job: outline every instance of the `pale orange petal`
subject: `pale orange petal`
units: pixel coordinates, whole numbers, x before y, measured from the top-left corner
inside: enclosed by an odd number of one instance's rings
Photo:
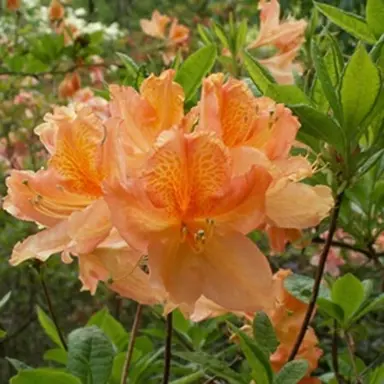
[[[152,15],[152,16],[151,20],[145,19],[141,19],[140,21],[140,25],[144,33],[150,36],[158,38],[164,38],[165,36],[165,29],[167,25],[170,21],[170,19],[168,16],[160,14],[157,10],[155,10]]]
[[[327,186],[317,186],[313,187],[302,183],[295,183],[282,180],[277,183],[267,192],[266,201],[266,210],[268,218],[276,226],[284,228],[293,228],[302,229],[315,226],[324,218],[328,215],[333,206],[334,201],[332,195],[332,191]]]
[[[37,259],[41,261],[46,261],[52,254],[64,251],[69,244],[71,240],[67,233],[67,222],[63,221],[50,228],[44,230],[36,234],[29,237],[22,242],[17,243],[13,250],[10,261],[10,265],[17,265],[26,260],[31,259]]]
[[[177,19],[174,19],[172,22],[169,33],[168,38],[172,44],[180,44],[186,42],[187,39],[188,41],[190,31],[189,28],[184,25],[180,24],[179,24]]]

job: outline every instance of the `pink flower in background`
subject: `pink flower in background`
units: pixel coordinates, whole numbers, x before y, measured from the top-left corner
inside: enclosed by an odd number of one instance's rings
[[[107,101],[101,97],[95,95],[93,91],[89,88],[84,88],[77,91],[71,99],[76,103],[80,103],[85,105],[91,108],[93,113],[94,113],[103,121],[109,118],[110,116],[109,106]]]
[[[340,275],[340,271],[339,267],[345,264],[345,260],[343,258],[340,254],[340,250],[335,248],[336,247],[331,247],[331,248],[328,255],[325,267],[325,272],[330,274],[331,276],[336,277]],[[313,256],[312,257],[310,261],[311,265],[315,266],[319,266],[320,253]]]
[[[104,61],[100,56],[96,55],[95,55],[91,57],[93,63],[96,64],[94,67],[90,67],[90,76],[92,84],[102,84],[104,80],[104,69],[102,65]]]
[[[34,105],[34,96],[32,93],[24,91],[20,91],[15,97],[13,101],[13,103],[18,105],[23,104],[30,106]]]

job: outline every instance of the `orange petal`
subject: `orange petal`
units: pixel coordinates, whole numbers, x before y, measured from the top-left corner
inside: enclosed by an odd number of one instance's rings
[[[140,92],[141,94],[155,110],[157,115],[157,134],[164,130],[167,130],[180,123],[184,115],[184,92],[182,87],[177,83],[173,81],[175,74],[175,70],[170,69],[161,73],[159,77],[151,75],[141,83]]]
[[[288,182],[282,180],[268,190],[266,198],[266,210],[268,218],[276,226],[283,228],[293,228],[302,229],[316,226],[324,218],[328,215],[333,206],[332,190],[325,186],[317,186],[313,187],[305,184]]]
[[[271,248],[273,251],[281,253],[284,252],[286,244],[290,242],[294,242],[298,240],[302,237],[302,233],[298,230],[293,228],[280,228],[273,226],[268,226],[267,232]]]
[[[28,259],[37,259],[45,262],[52,254],[64,251],[69,244],[71,240],[67,233],[67,221],[63,221],[50,228],[42,231],[29,237],[21,243],[17,243],[13,250],[12,255],[10,260],[10,264],[15,266]]]
[[[58,122],[57,143],[55,152],[50,160],[50,166],[56,169],[65,181],[65,186],[68,191],[92,197],[97,197],[101,195],[101,182],[105,176],[101,172],[101,146],[104,139],[105,132],[100,120],[92,113],[91,109],[85,108],[80,110],[75,120],[71,122],[65,121]]]
[[[189,28],[184,25],[180,24],[179,24],[177,19],[173,19],[170,29],[168,39],[174,44],[179,44],[184,43],[187,39],[188,41],[190,31]]]
[[[75,212],[68,218],[68,232],[75,245],[74,251],[77,253],[89,253],[101,242],[106,239],[110,232],[112,227],[110,217],[110,212],[106,203],[103,199],[99,199],[83,210],[81,211]]]
[[[20,219],[24,220],[35,221],[46,226],[51,226],[66,218],[73,212],[82,209],[92,202],[85,197],[68,192],[62,187],[63,179],[53,170],[42,170],[35,173],[28,171],[12,171],[11,176],[7,178],[6,182],[8,189],[8,195],[5,199],[3,207],[7,212]]]
[[[140,25],[144,33],[150,36],[158,38],[164,38],[165,36],[165,29],[167,25],[170,21],[170,19],[168,16],[160,14],[157,10],[155,10],[152,15],[152,16],[151,20],[145,19],[141,19],[140,21]]]

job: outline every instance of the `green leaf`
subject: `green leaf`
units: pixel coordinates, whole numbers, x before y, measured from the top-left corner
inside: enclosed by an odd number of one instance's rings
[[[67,365],[67,353],[64,349],[57,348],[53,349],[50,349],[45,352],[42,358],[46,361],[53,361],[63,365]]]
[[[17,372],[25,370],[31,370],[34,369],[25,363],[17,359],[6,357],[6,359],[12,366]]]
[[[217,54],[216,47],[213,45],[207,45],[197,51],[187,58],[187,59],[180,67],[175,76],[175,81],[177,82],[183,87],[186,101],[190,100],[195,94],[200,85],[202,80],[212,68],[216,60]]]
[[[354,14],[347,12],[335,7],[325,4],[314,2],[317,9],[334,23],[355,37],[363,40],[370,44],[374,44],[376,40],[374,35],[371,32],[366,22],[360,17]]]
[[[369,54],[371,58],[374,62],[377,62],[379,60],[382,50],[384,43],[384,33],[372,48]]]
[[[7,333],[4,329],[3,331],[0,327],[0,339],[4,338],[5,336],[6,338]]]
[[[256,313],[253,322],[253,334],[255,339],[259,345],[263,347],[269,354],[273,353],[278,348],[279,342],[277,338],[275,333],[274,328],[269,318],[266,313],[260,311]]]
[[[200,351],[198,352],[175,352],[176,355],[185,360],[191,362],[195,363],[199,365],[203,368],[217,376],[228,381],[229,384],[248,384],[250,380],[235,371],[228,367],[228,363],[217,359],[213,356]]]
[[[369,384],[382,384],[384,381],[384,365],[378,366],[375,370],[370,373],[369,380]]]
[[[236,34],[236,52],[240,52],[243,48],[245,44],[246,40],[247,32],[248,31],[247,20],[245,19],[244,18],[240,24],[239,25]]]
[[[38,306],[36,306],[37,313],[38,317],[38,320],[45,332],[54,343],[60,347],[64,349],[64,347],[60,339],[58,332],[54,323],[53,322],[43,310]]]
[[[170,382],[170,384],[195,384],[199,381],[198,380],[204,377],[204,371],[199,371],[186,376],[184,376],[184,377]]]
[[[265,92],[265,95],[271,98],[275,101],[279,103],[283,103],[291,106],[294,105],[309,105],[312,103],[307,96],[300,88],[295,85],[286,85],[270,84]]]
[[[81,384],[80,380],[72,375],[71,374],[52,369],[46,368],[38,368],[40,369],[27,370],[19,372],[17,376],[13,377],[10,381],[10,384],[66,384]]]
[[[376,298],[367,302],[367,305],[362,306],[356,313],[353,319],[355,321],[367,314],[367,313],[384,309],[384,293],[382,293]]]
[[[364,119],[371,111],[379,94],[381,86],[381,81],[378,69],[374,65],[364,47],[360,44],[356,49],[347,66],[343,75],[340,94],[341,98],[344,116],[344,125],[346,133],[349,137],[353,137],[356,132],[356,128],[362,123]]]
[[[341,128],[333,119],[309,106],[303,105],[298,105],[291,108],[295,114],[299,117],[302,126],[300,130],[309,135],[317,139],[321,139],[335,147],[338,150],[343,153],[345,145],[344,142],[344,134]]]
[[[364,289],[363,285],[356,277],[349,273],[340,278],[339,277],[333,285],[331,293],[332,301],[337,304],[341,307],[344,313],[344,323],[346,323],[357,310],[363,302],[364,298]]]
[[[213,31],[220,41],[225,48],[230,48],[230,43],[228,39],[225,31],[223,27],[219,24],[215,22],[213,22],[212,25],[212,29]]]
[[[125,54],[117,52],[116,54],[120,59],[124,65],[126,70],[126,83],[129,84],[133,84],[134,82],[137,78],[139,70],[139,67],[132,58]]]
[[[368,0],[366,7],[366,19],[369,28],[378,39],[384,33],[384,26],[383,22],[384,18],[384,0]]]
[[[323,298],[318,298],[317,301],[317,306],[320,312],[329,316],[337,320],[341,323],[343,322],[344,314],[342,308],[338,305],[334,303],[330,300]]]
[[[105,307],[92,316],[88,321],[87,326],[91,326],[94,325],[100,328],[109,338],[119,351],[123,351],[126,346],[128,342],[128,334],[125,330],[121,323],[116,320],[109,312],[109,310]]]
[[[306,375],[309,366],[307,361],[303,360],[295,360],[288,363],[279,371],[274,380],[274,384],[296,384]]]
[[[201,24],[198,24],[197,26],[197,30],[199,34],[202,41],[203,41],[205,45],[209,45],[214,43],[215,42],[213,37],[209,29]]]
[[[238,330],[237,335],[239,338],[240,345],[243,352],[252,371],[252,378],[256,380],[258,384],[267,384],[272,383],[273,379],[273,372],[270,364],[269,359],[263,351],[263,349],[259,346],[257,342],[253,340],[243,332],[239,331]]]
[[[314,283],[314,279],[307,276],[297,274],[293,274],[289,276],[284,280],[284,286],[287,291],[292,295],[298,299],[306,303],[309,303],[312,293]],[[319,297],[325,298],[329,297],[329,291],[327,287],[323,285],[320,285]]]
[[[10,290],[9,292],[2,297],[0,301],[0,310],[6,305],[10,298],[12,293]]]
[[[67,367],[68,371],[81,379],[85,383],[91,382],[93,384],[105,384],[108,382],[112,369],[114,356],[114,352],[112,344],[105,334],[96,326],[77,329],[70,333],[68,340],[68,358]]]
[[[337,92],[331,77],[328,71],[324,60],[314,40],[312,46],[312,56],[316,70],[317,75],[321,84],[323,91],[338,121],[342,124],[342,110]]]
[[[276,83],[275,81],[269,72],[255,59],[246,51],[244,51],[244,64],[247,71],[250,77],[259,90],[263,93],[265,93],[270,85]]]

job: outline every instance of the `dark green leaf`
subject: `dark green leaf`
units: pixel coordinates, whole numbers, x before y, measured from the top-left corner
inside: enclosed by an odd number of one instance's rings
[[[384,0],[368,0],[366,7],[366,18],[369,28],[378,39],[384,33],[384,26],[383,22],[384,18]]]
[[[199,371],[194,373],[193,373],[184,377],[170,382],[170,384],[195,384],[200,381],[197,380],[204,378],[204,371]]]
[[[361,305],[364,299],[364,288],[362,284],[356,277],[349,273],[337,279],[333,285],[331,294],[333,302],[339,305],[342,309],[344,313],[344,322],[348,321]]]
[[[312,56],[316,70],[317,75],[321,84],[323,91],[338,121],[342,124],[342,117],[343,119],[341,104],[333,81],[321,54],[314,40],[312,46]]]
[[[338,305],[334,303],[330,300],[323,298],[318,298],[317,301],[317,306],[320,312],[329,316],[337,320],[341,323],[343,322],[344,314],[342,308]]]
[[[298,116],[302,125],[301,130],[305,133],[317,139],[321,139],[335,147],[339,152],[344,152],[345,141],[343,132],[341,128],[333,119],[309,106],[303,105],[292,107],[293,112]]]
[[[8,293],[3,296],[0,300],[0,310],[4,307],[9,300],[11,296],[12,292],[10,290]]]
[[[84,383],[88,383],[90,379],[93,384],[106,384],[110,376],[112,369],[114,356],[114,352],[112,344],[105,334],[97,326],[90,326],[92,327],[80,328],[70,333],[68,340],[68,358],[67,367],[68,371],[81,379]]]
[[[278,348],[279,342],[275,334],[274,328],[269,318],[266,313],[260,311],[256,313],[253,322],[253,333],[254,337],[258,344],[270,354],[274,352]]]
[[[309,303],[312,293],[313,285],[315,280],[307,276],[296,274],[294,274],[287,277],[284,281],[284,286],[287,291],[295,297],[300,300],[306,303]],[[325,298],[329,297],[329,292],[327,288],[322,284],[320,287],[319,297]]]
[[[103,308],[91,317],[86,326],[90,326],[94,325],[100,328],[109,338],[118,350],[122,351],[126,346],[128,342],[128,334],[125,330],[121,323],[116,320],[109,312],[108,308]]]
[[[344,125],[346,133],[350,137],[355,137],[356,129],[373,108],[381,87],[381,81],[379,72],[371,60],[364,47],[360,44],[356,49],[347,66],[342,79],[341,91],[340,92],[344,117]]]
[[[314,2],[317,9],[334,23],[355,37],[363,40],[371,44],[374,44],[376,40],[374,36],[371,32],[366,22],[360,17],[354,14],[346,12],[336,7],[330,5]]]
[[[60,347],[64,349],[64,347],[60,339],[58,332],[54,323],[53,322],[43,310],[38,306],[36,306],[37,313],[38,317],[38,320],[45,332],[54,343]]]
[[[355,321],[360,318],[367,314],[367,313],[384,309],[384,293],[382,293],[376,298],[371,301],[366,305],[362,306],[362,308],[358,310],[353,318],[354,320]]]
[[[46,368],[38,368],[40,369],[27,370],[19,372],[17,376],[13,377],[10,382],[10,384],[73,384],[81,384],[80,380],[72,375],[71,374],[52,369]]]
[[[250,77],[259,90],[263,93],[265,93],[270,85],[275,83],[275,81],[268,71],[255,59],[246,51],[244,51],[244,64],[247,71]]]
[[[187,58],[187,59],[180,67],[176,74],[175,81],[177,82],[183,87],[186,101],[190,100],[195,94],[200,85],[202,80],[212,68],[216,60],[217,54],[216,47],[213,45],[207,45],[197,51]]]
[[[274,384],[296,384],[306,375],[309,366],[307,361],[303,360],[295,360],[286,364],[278,373],[274,381]]]

